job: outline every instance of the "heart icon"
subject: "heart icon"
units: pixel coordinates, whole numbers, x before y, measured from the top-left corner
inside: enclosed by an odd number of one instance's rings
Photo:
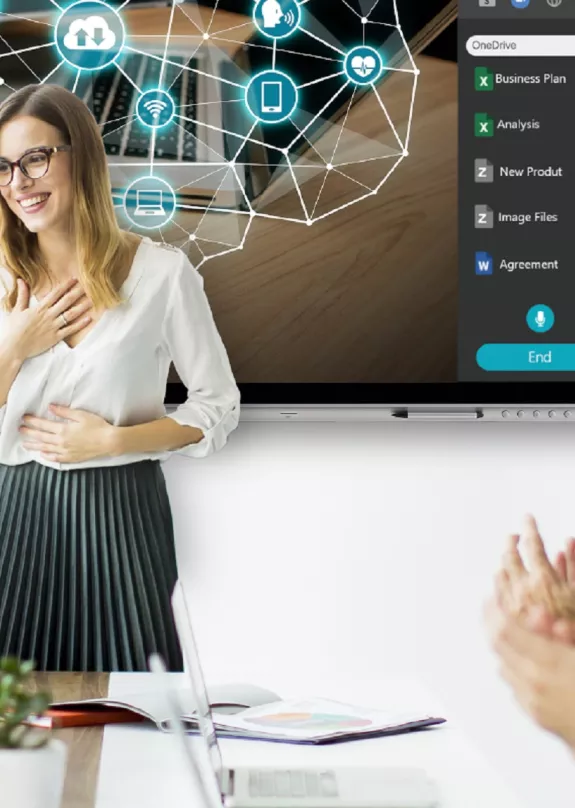
[[[360,76],[364,78],[368,77],[376,68],[376,61],[374,57],[370,55],[361,56],[360,54],[352,58],[351,63],[352,69]]]

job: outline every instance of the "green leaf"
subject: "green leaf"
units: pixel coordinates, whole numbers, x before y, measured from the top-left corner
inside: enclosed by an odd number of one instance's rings
[[[26,708],[28,711],[28,715],[32,714],[40,716],[48,707],[51,700],[46,694],[39,693],[32,696],[26,703]]]
[[[16,684],[17,680],[15,674],[8,673],[4,673],[0,680],[0,685],[3,690],[8,690],[12,688]]]
[[[0,662],[0,670],[7,672],[5,673],[15,674],[15,675],[19,674],[20,667],[20,663],[18,659],[14,657],[4,657]]]
[[[22,676],[27,676],[32,673],[36,666],[34,661],[30,660],[31,661],[25,661],[20,664],[20,672]]]
[[[51,701],[51,694],[47,692],[31,692],[28,682],[31,674],[35,668],[35,663],[31,660],[21,661],[14,657],[5,657],[0,660],[0,748],[35,748],[44,745],[49,739],[49,731],[29,727],[25,723],[32,714],[40,716],[45,712]]]

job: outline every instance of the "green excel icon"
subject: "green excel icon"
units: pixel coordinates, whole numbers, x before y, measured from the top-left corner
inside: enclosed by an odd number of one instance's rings
[[[494,120],[487,115],[487,113],[475,113],[475,137],[494,137]]]
[[[484,67],[475,67],[475,90],[480,91],[494,91],[494,73],[490,68]]]

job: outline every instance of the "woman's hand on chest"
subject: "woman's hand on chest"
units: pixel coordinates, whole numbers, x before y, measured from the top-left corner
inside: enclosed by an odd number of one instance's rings
[[[34,357],[50,349],[59,342],[73,337],[80,332],[89,327],[92,319],[88,313],[92,305],[77,282],[73,279],[57,286],[34,307],[30,307],[30,294],[28,286],[20,278],[17,282],[18,288],[18,296],[14,309],[4,318],[1,337],[2,343],[8,351],[21,361]]]

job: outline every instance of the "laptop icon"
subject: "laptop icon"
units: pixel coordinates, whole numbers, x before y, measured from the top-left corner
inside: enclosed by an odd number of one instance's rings
[[[136,191],[136,209],[133,216],[166,216],[166,212],[163,206],[163,192],[160,190],[148,190],[142,189]]]
[[[387,767],[379,765],[370,767],[347,767],[272,768],[224,767],[198,651],[191,624],[190,613],[182,584],[178,580],[172,596],[172,607],[177,631],[189,675],[192,694],[197,707],[197,714],[203,753],[195,758],[206,790],[214,797],[213,803],[221,808],[291,808],[303,808],[307,805],[314,808],[434,808],[439,805],[436,785],[421,768],[412,767]],[[183,745],[193,751],[186,743],[180,726],[176,733]]]

